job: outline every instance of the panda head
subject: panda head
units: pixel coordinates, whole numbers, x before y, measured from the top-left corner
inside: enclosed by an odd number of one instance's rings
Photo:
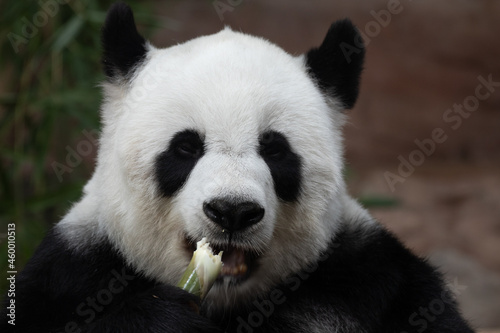
[[[108,14],[102,34],[104,53],[103,64],[107,79],[103,85],[105,98],[102,108],[103,126],[95,175],[86,188],[86,195],[93,197],[98,207],[99,226],[132,266],[154,279],[173,284],[177,282],[190,260],[195,242],[206,236],[213,247],[224,251],[224,272],[206,299],[221,303],[258,293],[317,259],[334,234],[344,194],[341,127],[344,121],[343,110],[351,108],[356,100],[364,53],[358,32],[348,20],[334,22],[321,46],[299,56],[293,56],[263,39],[226,29],[216,34],[202,37],[164,49],[155,48],[138,34],[131,11],[125,4],[114,4]],[[346,50],[356,50],[346,55]]]

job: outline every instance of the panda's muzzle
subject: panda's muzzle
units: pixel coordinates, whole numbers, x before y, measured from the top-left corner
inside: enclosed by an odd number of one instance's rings
[[[246,231],[250,230],[263,219],[265,213],[265,209],[257,203],[248,201],[235,202],[235,200],[221,199],[215,199],[203,203],[203,209],[204,213],[213,224],[215,228],[207,234],[195,237],[185,236],[188,253],[192,253],[196,249],[195,245],[198,238],[207,236],[211,246],[215,253],[223,251],[222,261],[223,265],[220,278],[227,277],[241,281],[248,277],[256,266],[259,253],[262,253],[262,249],[251,248],[251,242],[247,237]]]
[[[220,227],[222,232],[229,234],[229,240],[228,244],[220,247],[214,246],[217,251],[223,251],[223,266],[221,274],[222,277],[227,276],[242,279],[248,276],[255,261],[256,255],[237,246],[231,241],[231,236],[258,223],[263,219],[265,212],[264,208],[257,203],[248,201],[238,202],[226,199],[214,199],[203,204],[203,210],[205,214],[209,219]]]

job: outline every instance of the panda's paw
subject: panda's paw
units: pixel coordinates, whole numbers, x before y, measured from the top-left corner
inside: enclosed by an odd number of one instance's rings
[[[199,314],[200,300],[197,296],[191,294],[177,287],[166,285],[157,285],[147,293],[143,297],[140,302],[143,309],[148,309],[147,314],[149,318],[149,322],[152,326],[151,332],[184,332],[188,333],[201,332],[220,332],[210,320]]]
[[[165,285],[158,285],[153,288],[145,291],[125,301],[113,314],[106,316],[93,326],[89,332],[103,332],[116,327],[123,327],[125,323],[126,330],[121,332],[125,333],[132,332],[137,332],[174,333],[213,333],[222,332],[209,319],[200,315],[198,311],[200,304],[199,298],[177,287]]]

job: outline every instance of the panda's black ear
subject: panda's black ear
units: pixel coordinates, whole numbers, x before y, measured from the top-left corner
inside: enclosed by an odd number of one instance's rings
[[[131,8],[123,2],[118,2],[113,4],[109,10],[103,27],[101,36],[103,51],[102,60],[104,72],[109,80],[120,78],[127,78],[127,75],[139,64],[143,61],[147,53],[146,44],[146,40],[138,33]]]
[[[357,29],[349,19],[345,19],[333,23],[328,31],[324,40],[318,48],[311,49],[306,55],[306,63],[310,74],[325,94],[338,98],[347,110],[353,107],[358,96],[359,88],[360,76],[363,66],[365,50],[361,35]]]

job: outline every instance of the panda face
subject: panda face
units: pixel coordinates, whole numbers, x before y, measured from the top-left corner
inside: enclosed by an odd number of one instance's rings
[[[328,87],[319,86],[311,70],[318,66],[306,56],[293,57],[265,40],[226,29],[217,34],[198,38],[166,49],[158,49],[146,43],[134,56],[137,62],[132,69],[118,57],[113,66],[112,50],[105,50],[105,67],[109,80],[104,85],[103,130],[97,168],[87,192],[95,192],[106,207],[102,212],[102,227],[130,264],[150,277],[166,283],[176,284],[190,260],[195,242],[205,236],[216,250],[223,250],[223,273],[206,298],[217,306],[227,305],[229,299],[240,299],[266,290],[273,284],[316,260],[334,234],[335,202],[343,195],[341,133],[343,100],[326,93]],[[116,44],[116,38],[106,37],[111,28],[105,27],[103,40],[111,39]]]

